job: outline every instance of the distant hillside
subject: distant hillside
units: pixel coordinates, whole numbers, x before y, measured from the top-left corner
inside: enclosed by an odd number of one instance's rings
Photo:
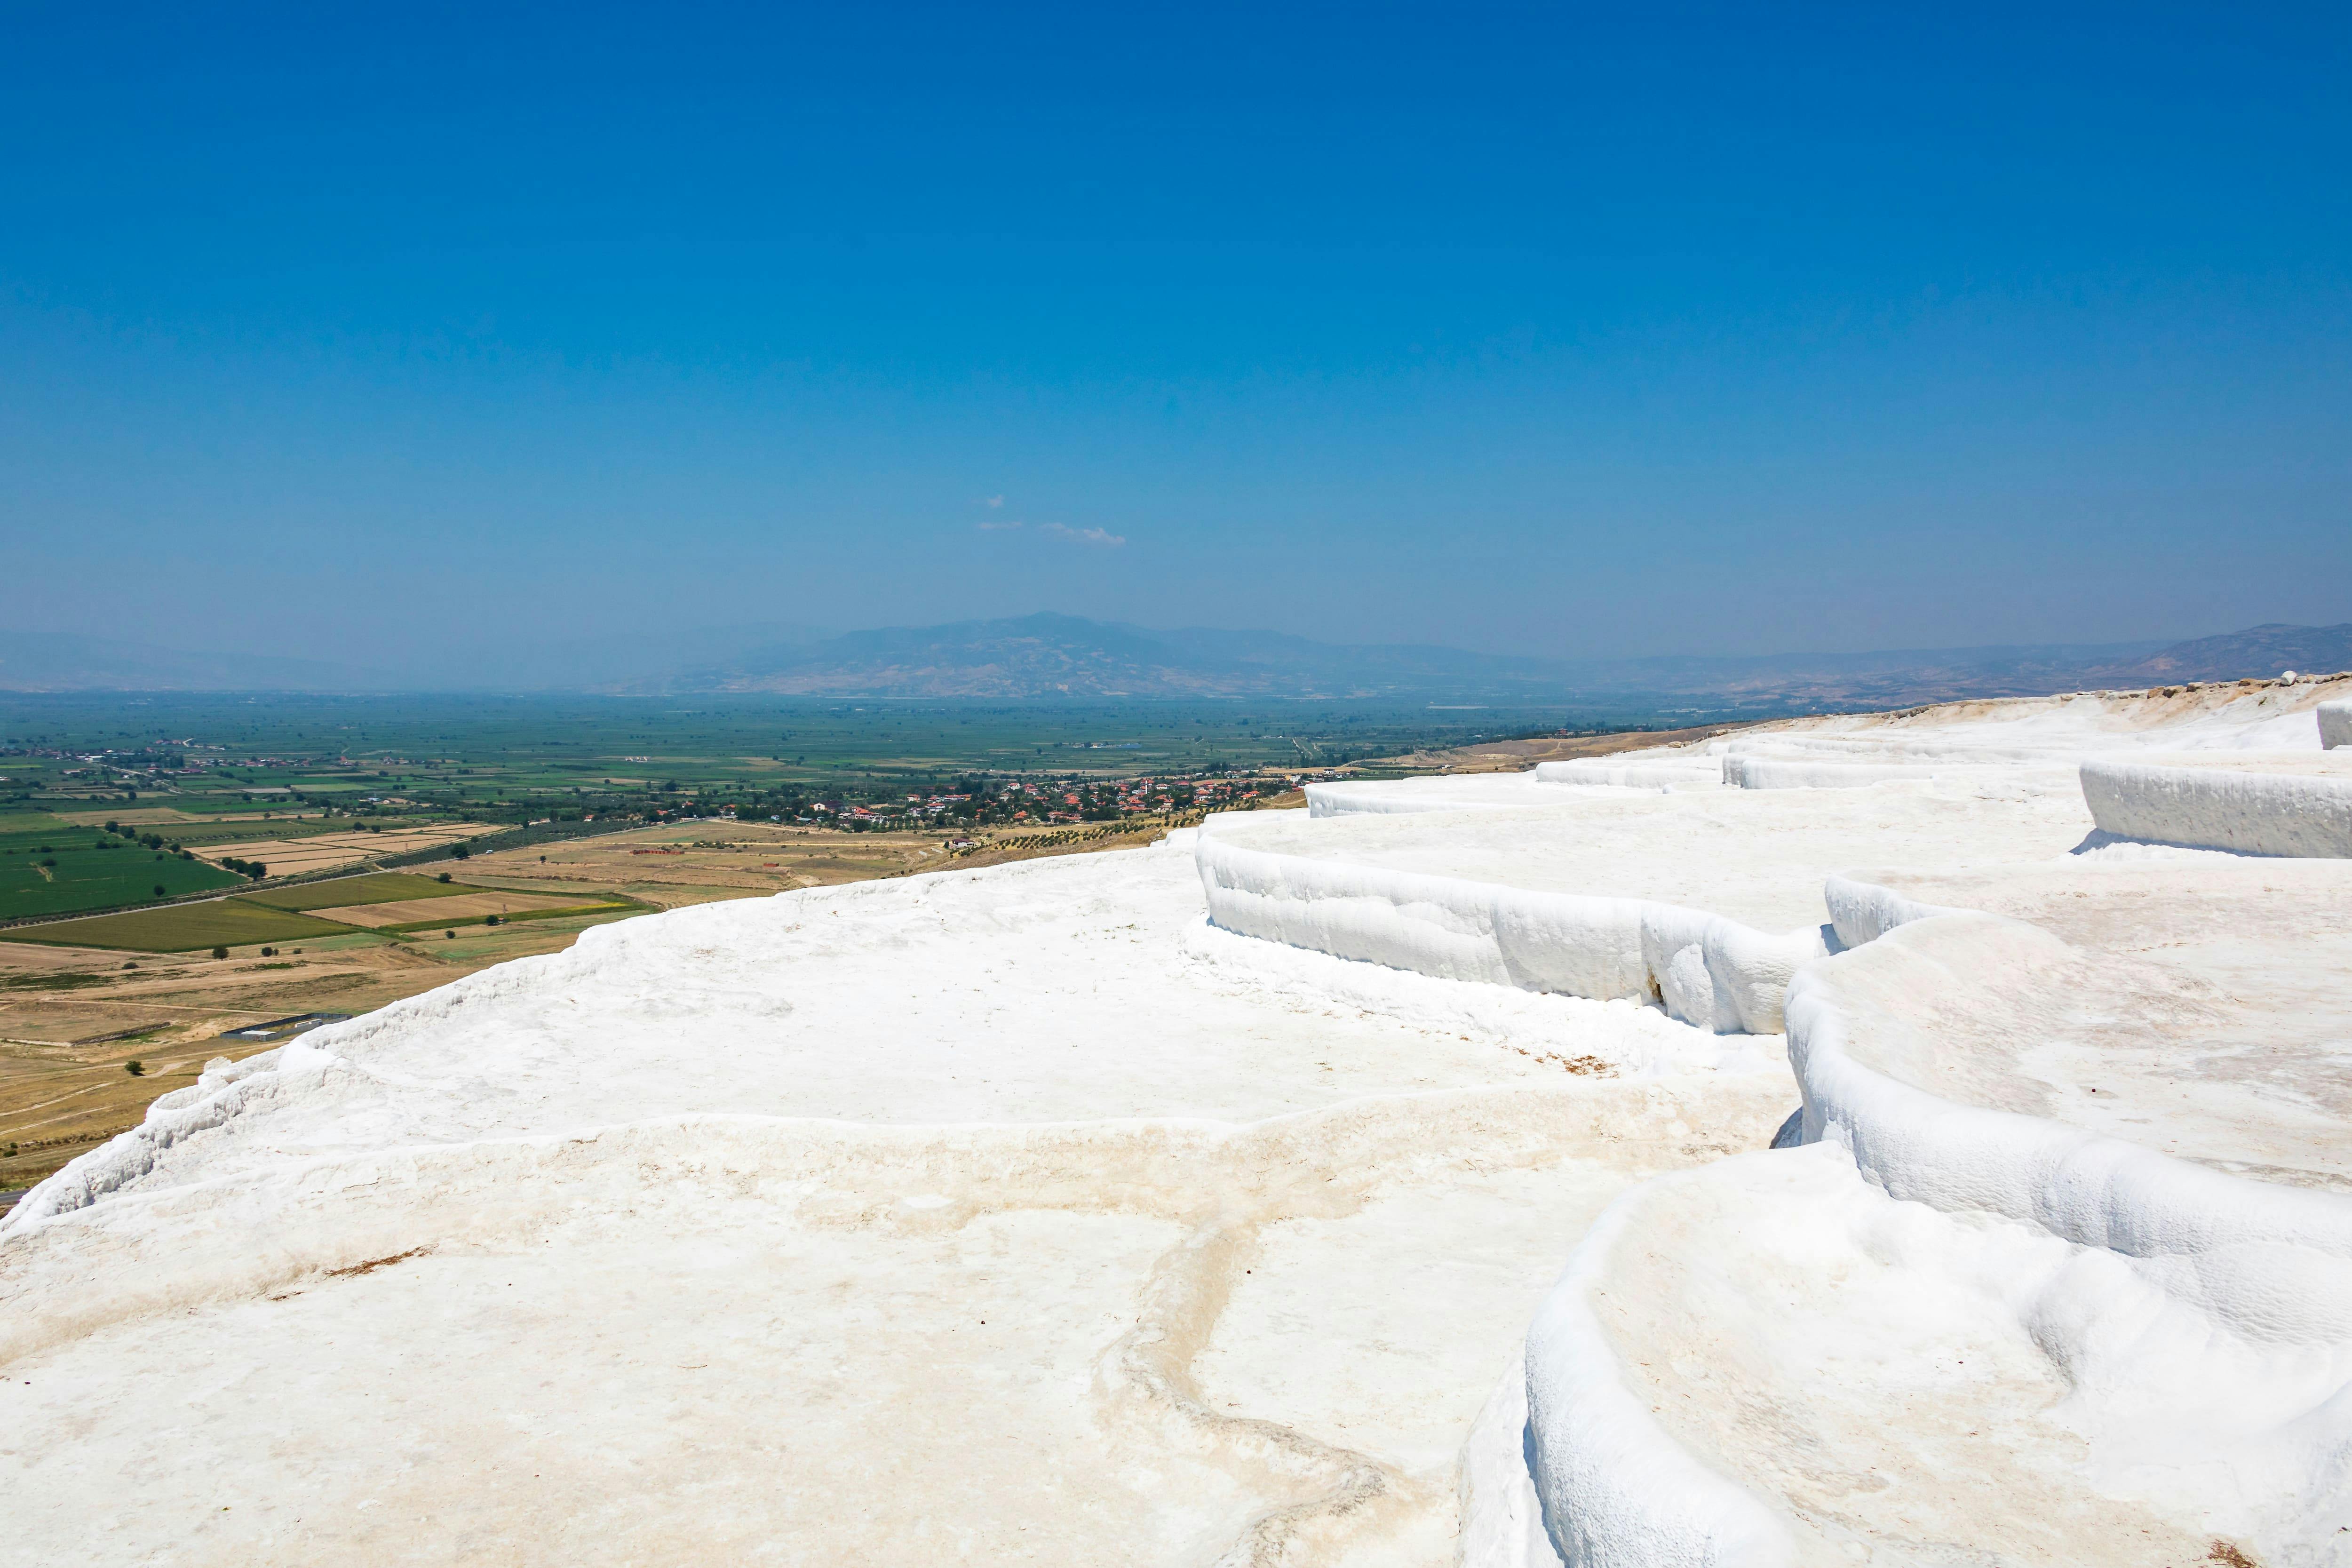
[[[2352,623],[2317,628],[2270,623],[2243,631],[2176,644],[2139,660],[2112,668],[2107,684],[2138,686],[2200,680],[2237,679],[2253,676],[2275,676],[2286,670],[2331,673],[2352,668]]]
[[[759,693],[823,698],[1129,699],[1238,698],[1402,700],[1582,708],[1596,715],[1747,714],[1831,708],[1895,707],[1968,697],[2012,696],[2352,668],[2352,625],[2315,627],[2268,625],[2189,642],[2012,646],[1735,658],[1681,657],[1575,661],[1505,657],[1425,645],[1333,645],[1274,632],[1147,628],[1045,613],[1025,617],[870,630],[821,638],[798,626],[702,628],[659,637],[536,646],[509,657],[467,658],[465,676],[400,675],[294,658],[194,653],[83,637],[0,633],[0,690],[375,691],[406,690],[590,691],[633,695]]]
[[[676,691],[754,691],[839,697],[1169,698],[1241,696],[1339,697],[1471,690],[1494,692],[1557,685],[1565,668],[1554,663],[1412,646],[1338,647],[1275,633],[1187,629],[1164,632],[1048,614],[1018,618],[857,632],[817,642],[769,647],[649,685]]]
[[[2282,668],[2352,668],[2352,626],[2317,628],[2273,626],[2180,644],[2035,645],[1743,658],[1670,658],[1579,662],[1509,658],[1431,646],[1338,646],[1273,633],[1186,629],[1160,631],[1050,614],[1018,618],[878,630],[765,649],[633,689],[879,698],[1430,697],[1527,703],[1680,704],[1733,712],[1818,706],[1893,706],[1971,696],[2039,695],[2078,689],[2276,675]]]

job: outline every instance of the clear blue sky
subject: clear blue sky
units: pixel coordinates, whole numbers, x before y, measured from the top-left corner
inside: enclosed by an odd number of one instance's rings
[[[2352,620],[2352,11],[2343,6],[1666,9],[1643,6],[530,7],[9,6],[0,28],[0,505],[12,627],[394,660],[493,658],[507,640],[770,620],[854,626],[1034,611],[1551,654],[1776,651],[2202,635],[2261,620]]]

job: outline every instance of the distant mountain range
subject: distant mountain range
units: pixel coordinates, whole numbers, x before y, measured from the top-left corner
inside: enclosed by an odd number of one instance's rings
[[[413,679],[302,658],[192,653],[79,637],[0,633],[0,690],[368,691],[483,689],[656,696],[732,693],[825,698],[1120,699],[1389,699],[1727,713],[1836,707],[1889,707],[1967,697],[2010,696],[2352,668],[2352,624],[2321,627],[2268,625],[2189,642],[2012,646],[1821,655],[1570,661],[1517,658],[1422,645],[1331,645],[1282,634],[1187,628],[1169,632],[1044,613],[1025,617],[818,636],[796,627],[707,629],[669,642],[540,649],[530,661],[478,659],[471,679]]]
[[[1603,701],[1613,708],[1678,701],[1727,710],[1817,705],[1897,705],[1969,696],[2039,695],[2092,686],[2122,687],[2352,668],[2352,624],[2324,628],[2270,626],[2191,642],[2021,646],[1750,658],[1672,658],[1571,662],[1486,655],[1426,645],[1338,646],[1273,633],[1185,629],[1161,632],[1051,614],[1019,618],[871,631],[767,649],[631,687],[646,692],[753,692],[848,698],[1442,697],[1547,704]]]
[[[1485,655],[1438,647],[1328,645],[1283,634],[1194,628],[1162,631],[1049,614],[1017,618],[856,632],[813,643],[776,646],[636,686],[637,690],[733,691],[837,697],[1102,698],[1351,697],[1473,691],[1517,693],[1556,683],[1560,666],[1546,661]]]
[[[1971,698],[2044,695],[2079,689],[2137,689],[2162,684],[2275,677],[2286,670],[2331,673],[2352,668],[2352,623],[2319,627],[2271,624],[2180,643],[2025,646],[1735,659],[1645,659],[1580,668],[1573,678],[1587,695],[1640,694],[1719,707],[1726,710],[1825,707],[1888,708]]]

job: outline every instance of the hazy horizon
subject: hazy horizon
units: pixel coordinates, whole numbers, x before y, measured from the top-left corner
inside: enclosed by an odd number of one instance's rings
[[[678,698],[758,696],[827,701],[877,699],[1015,700],[1458,700],[1664,711],[1692,699],[1727,712],[1903,704],[1969,696],[2028,696],[2101,685],[2131,687],[2352,668],[2352,622],[2322,627],[2272,624],[2205,638],[1722,656],[1671,656],[1565,660],[1482,654],[1439,645],[1336,645],[1262,630],[1147,627],[1047,614],[1026,617],[849,631],[791,625],[704,628],[693,637],[547,645],[528,657],[432,672],[276,656],[212,655],[70,634],[24,634],[0,628],[0,694],[205,693]]]
[[[1057,610],[1024,616],[988,617],[923,626],[903,625],[837,627],[786,623],[705,627],[685,636],[638,638],[621,647],[588,643],[542,647],[515,663],[530,672],[531,684],[520,685],[478,668],[449,668],[427,659],[392,659],[373,665],[340,660],[345,672],[370,679],[352,689],[387,692],[582,692],[635,678],[677,670],[774,647],[826,646],[864,637],[935,631],[965,626],[999,626],[1042,619],[1065,620],[1152,636],[1216,633],[1289,638],[1298,635],[1270,627],[1153,626],[1093,621]],[[2097,643],[1973,645],[1894,649],[1776,649],[1744,655],[1715,656],[1674,653],[1543,661],[1567,668],[1641,662],[1832,659],[1899,654],[1981,654],[2061,647],[2082,652],[2152,648],[2187,638],[2158,637]],[[9,690],[9,658],[22,646],[93,647],[197,658],[331,666],[340,661],[79,633],[26,633],[0,625],[0,690]],[[1342,644],[1297,637],[1322,648],[1370,647],[1416,649],[1502,658],[1528,656],[1486,654],[1447,644]]]

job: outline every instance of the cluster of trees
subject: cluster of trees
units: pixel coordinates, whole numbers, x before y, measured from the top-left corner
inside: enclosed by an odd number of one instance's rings
[[[192,853],[176,841],[167,841],[159,834],[151,831],[142,834],[136,828],[110,820],[104,824],[104,831],[119,837],[127,842],[121,847],[142,846],[157,853],[158,859],[167,853],[184,859],[193,859]]]
[[[267,874],[267,864],[234,858],[225,858],[219,863],[227,869],[257,880]]]

